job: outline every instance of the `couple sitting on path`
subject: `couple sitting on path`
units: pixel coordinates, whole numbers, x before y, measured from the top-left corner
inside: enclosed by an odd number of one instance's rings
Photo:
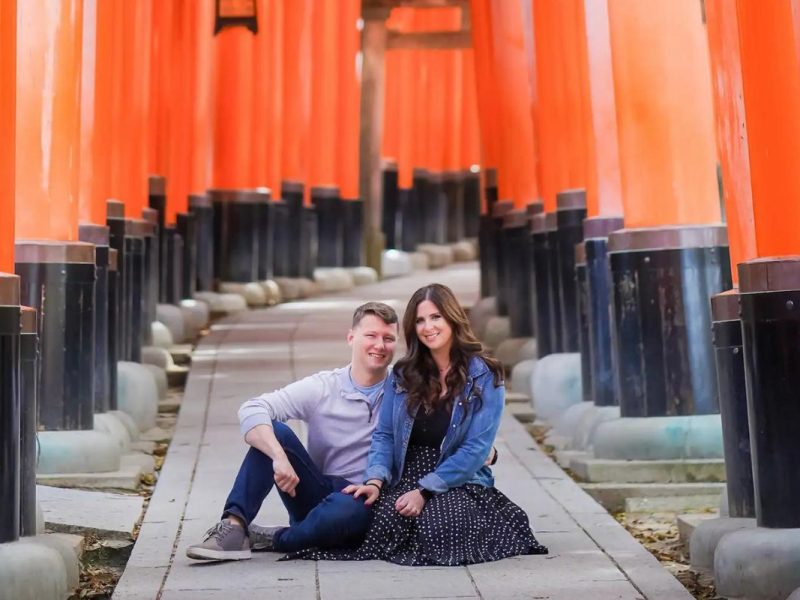
[[[460,565],[497,560],[508,556],[548,552],[534,537],[525,512],[493,487],[493,476],[487,464],[505,403],[501,366],[486,353],[471,331],[466,315],[449,288],[435,283],[415,291],[404,314],[403,329],[408,349],[406,355],[390,370],[398,334],[398,318],[392,307],[372,301],[356,309],[347,339],[352,349],[352,363],[340,369],[324,371],[244,403],[239,412],[241,428],[249,448],[224,507],[221,521],[207,532],[204,542],[188,547],[187,556],[203,560],[237,560],[251,558],[251,549],[281,552],[295,558],[338,560],[385,560],[404,565]],[[289,527],[261,527],[252,522],[274,484],[291,518]],[[295,418],[308,423],[308,450],[284,421]]]

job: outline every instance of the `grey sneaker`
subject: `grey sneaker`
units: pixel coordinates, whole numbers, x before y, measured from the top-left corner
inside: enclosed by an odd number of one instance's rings
[[[206,532],[204,542],[194,545],[187,548],[186,553],[189,558],[201,560],[243,560],[251,558],[250,543],[246,531],[239,525],[226,519],[221,521]]]
[[[250,549],[257,551],[270,551],[274,550],[274,538],[277,531],[278,531],[284,528],[278,526],[270,527],[264,527],[252,523],[249,527],[250,543]]]

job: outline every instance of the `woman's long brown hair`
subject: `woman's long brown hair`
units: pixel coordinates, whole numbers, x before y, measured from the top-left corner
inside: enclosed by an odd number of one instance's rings
[[[431,284],[416,291],[411,297],[404,313],[403,330],[407,348],[405,356],[397,362],[395,369],[400,383],[408,394],[408,411],[412,416],[421,407],[427,414],[443,405],[450,409],[454,400],[465,390],[470,361],[475,356],[482,358],[494,375],[495,385],[499,385],[503,378],[503,371],[499,362],[489,356],[471,329],[467,316],[451,290],[446,286],[439,284]],[[452,343],[450,353],[450,367],[445,379],[447,391],[443,397],[437,366],[429,348],[420,341],[416,332],[417,307],[426,300],[431,301],[452,329]]]

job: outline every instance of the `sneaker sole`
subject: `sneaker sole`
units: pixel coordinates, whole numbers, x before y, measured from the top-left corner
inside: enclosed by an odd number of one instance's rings
[[[252,558],[250,550],[234,551],[228,551],[198,548],[189,548],[186,553],[189,558],[200,560],[216,560],[220,561],[237,560],[245,560]]]

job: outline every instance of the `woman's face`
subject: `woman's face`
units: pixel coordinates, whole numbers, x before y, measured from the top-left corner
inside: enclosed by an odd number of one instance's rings
[[[416,315],[416,333],[420,341],[433,352],[444,351],[449,353],[450,348],[452,344],[452,328],[441,313],[434,303],[428,300],[425,300],[418,305]]]

